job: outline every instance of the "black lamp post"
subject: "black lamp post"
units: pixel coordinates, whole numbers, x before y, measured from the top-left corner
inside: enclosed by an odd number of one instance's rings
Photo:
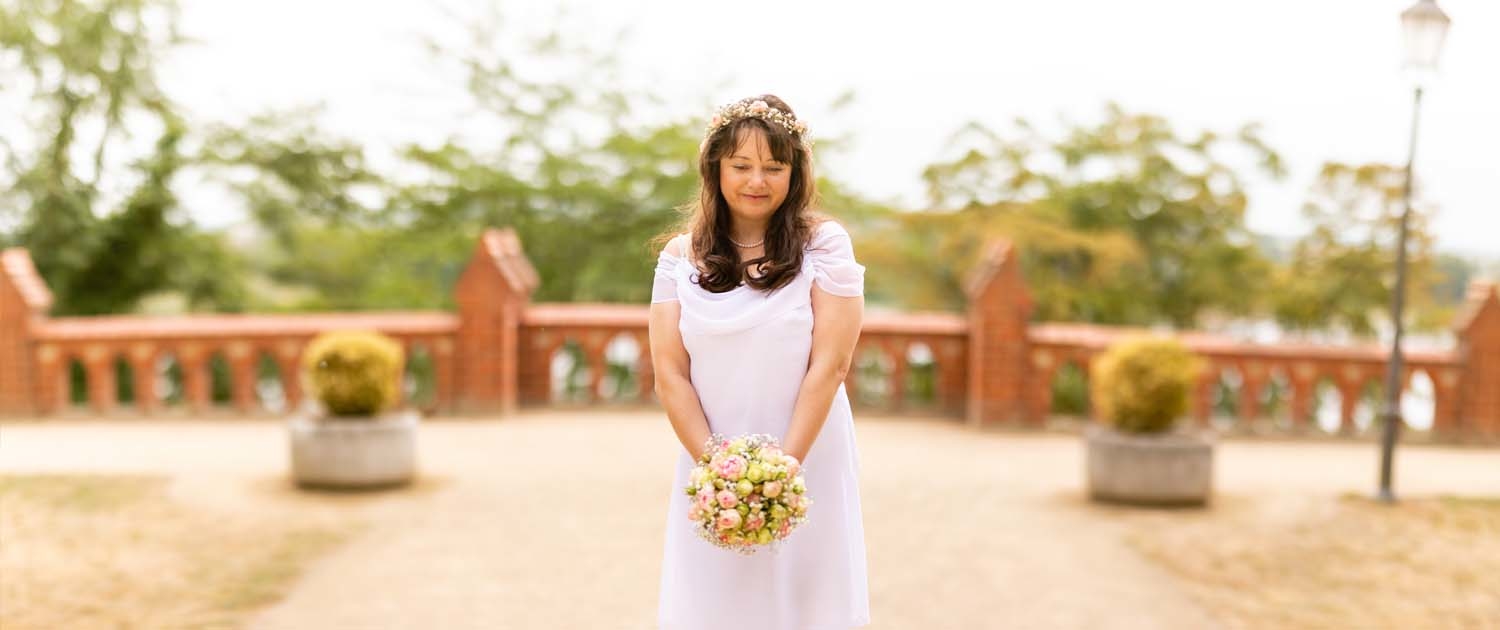
[[[1417,74],[1414,90],[1414,101],[1408,159],[1405,171],[1402,212],[1397,246],[1396,277],[1392,298],[1392,320],[1394,332],[1387,368],[1384,409],[1381,415],[1383,426],[1378,500],[1392,504],[1396,499],[1392,489],[1392,463],[1398,430],[1401,423],[1400,398],[1404,388],[1402,343],[1406,269],[1406,245],[1411,208],[1412,168],[1415,155],[1418,116],[1422,97],[1422,75],[1434,72],[1450,21],[1434,0],[1421,0],[1401,13],[1404,34],[1407,66]]]

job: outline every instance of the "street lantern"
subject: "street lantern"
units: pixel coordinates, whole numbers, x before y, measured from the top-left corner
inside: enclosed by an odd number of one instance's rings
[[[1391,504],[1396,500],[1392,487],[1392,463],[1398,430],[1402,421],[1399,406],[1404,383],[1403,359],[1401,345],[1403,334],[1403,312],[1406,278],[1406,245],[1411,207],[1412,173],[1422,92],[1421,79],[1435,71],[1448,28],[1451,21],[1433,0],[1420,0],[1401,14],[1406,50],[1406,66],[1418,74],[1414,87],[1414,103],[1403,194],[1403,206],[1397,243],[1396,278],[1392,296],[1392,320],[1394,333],[1387,368],[1384,409],[1381,414],[1383,423],[1378,500]]]
[[[1421,0],[1401,13],[1404,34],[1406,57],[1406,66],[1418,70],[1435,70],[1451,19],[1436,5],[1435,0]]]

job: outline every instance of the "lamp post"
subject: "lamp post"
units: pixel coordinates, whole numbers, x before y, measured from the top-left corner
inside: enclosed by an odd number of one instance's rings
[[[1403,194],[1403,204],[1397,244],[1396,275],[1391,307],[1394,332],[1387,368],[1384,409],[1381,415],[1383,424],[1378,501],[1392,504],[1396,499],[1392,489],[1392,463],[1398,430],[1401,423],[1400,398],[1404,388],[1402,343],[1403,331],[1403,312],[1406,278],[1406,245],[1411,208],[1412,170],[1415,154],[1423,75],[1435,71],[1450,20],[1433,0],[1420,0],[1401,14],[1404,35],[1407,67],[1415,72],[1414,98],[1410,139]]]

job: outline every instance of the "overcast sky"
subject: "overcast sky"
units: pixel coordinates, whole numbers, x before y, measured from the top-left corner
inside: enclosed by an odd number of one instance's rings
[[[1185,132],[1234,129],[1245,122],[1262,122],[1266,140],[1286,157],[1292,173],[1282,182],[1254,181],[1248,225],[1258,232],[1294,236],[1306,230],[1297,209],[1322,160],[1405,162],[1411,112],[1411,85],[1401,71],[1400,13],[1412,0],[1264,0],[1257,2],[1050,0],[1013,1],[931,0],[897,3],[760,1],[746,2],[569,0],[563,35],[608,50],[611,32],[629,31],[616,53],[626,81],[664,96],[674,113],[707,117],[704,106],[766,91],[781,95],[811,122],[814,134],[851,134],[856,144],[829,160],[828,169],[866,195],[916,207],[922,199],[919,170],[943,154],[950,132],[969,119],[1000,127],[1018,116],[1045,122],[1064,114],[1078,120],[1096,120],[1107,100],[1131,110],[1161,114]],[[231,120],[270,107],[323,102],[328,128],[382,147],[454,134],[453,107],[462,100],[462,84],[438,76],[418,44],[422,35],[450,33],[454,22],[432,3],[407,1],[287,0],[229,3],[218,0],[184,0],[183,26],[199,43],[175,55],[163,76],[169,90],[201,118]],[[1500,156],[1500,4],[1492,0],[1441,0],[1440,5],[1453,19],[1438,78],[1424,97],[1417,166],[1426,201],[1440,208],[1434,222],[1441,248],[1500,256]],[[517,24],[546,24],[559,2],[509,2],[502,11]],[[199,212],[205,224],[222,225],[238,218],[237,210],[218,203]],[[855,104],[835,114],[829,107],[847,89],[856,94]],[[457,0],[446,1],[459,14],[475,11]]]

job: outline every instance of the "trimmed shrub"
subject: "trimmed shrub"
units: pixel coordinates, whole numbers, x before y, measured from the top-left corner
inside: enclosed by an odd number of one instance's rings
[[[402,345],[385,335],[371,331],[336,331],[319,335],[307,347],[302,360],[302,372],[310,394],[320,401],[332,416],[373,416],[393,404],[397,397],[403,359]]]
[[[1092,391],[1094,404],[1100,419],[1127,433],[1152,433],[1168,431],[1187,408],[1189,394],[1200,369],[1200,360],[1177,340],[1168,338],[1138,337],[1118,342],[1093,361]]]

